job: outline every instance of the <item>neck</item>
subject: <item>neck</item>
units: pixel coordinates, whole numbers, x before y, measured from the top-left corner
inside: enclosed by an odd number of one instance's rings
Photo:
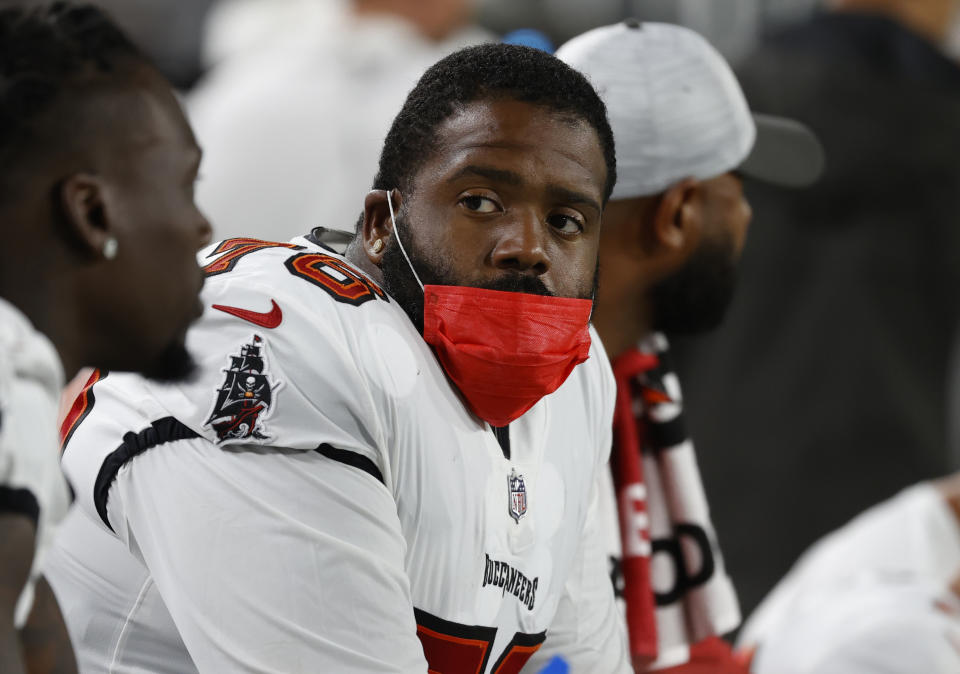
[[[610,201],[604,212],[599,256],[601,261],[597,303],[592,321],[610,358],[614,359],[636,344],[652,330],[652,304],[648,296],[650,282],[648,261],[638,243],[641,237],[637,231],[655,202],[650,197]]]
[[[611,360],[615,359],[624,352],[633,347],[651,331],[651,310],[649,301],[638,285],[621,284],[615,288],[605,282],[606,278],[602,275],[597,305],[592,321]]]

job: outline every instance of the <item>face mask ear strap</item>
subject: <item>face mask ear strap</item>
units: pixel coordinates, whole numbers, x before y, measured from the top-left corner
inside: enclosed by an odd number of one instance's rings
[[[424,286],[420,280],[404,248],[397,226],[391,199],[392,191],[390,190],[384,190],[387,198],[389,211],[396,239],[401,251],[417,282],[423,291],[424,290]]]

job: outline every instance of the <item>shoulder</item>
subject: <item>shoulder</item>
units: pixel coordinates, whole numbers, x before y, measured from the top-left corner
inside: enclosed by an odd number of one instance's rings
[[[7,382],[18,381],[32,381],[56,399],[64,383],[64,373],[57,353],[50,340],[32,326],[26,316],[10,303],[0,298],[0,379]]]
[[[209,277],[202,294],[205,314],[188,330],[187,347],[197,364],[196,376],[186,382],[171,384],[153,382],[136,375],[112,374],[89,389],[95,400],[83,423],[75,429],[64,454],[64,465],[80,491],[94,489],[101,471],[117,473],[115,464],[161,444],[182,441],[209,443],[221,448],[258,447],[309,452],[323,445],[360,456],[365,464],[383,472],[384,427],[377,369],[367,366],[370,347],[385,324],[395,336],[409,333],[408,319],[377,285],[339,256],[305,240],[284,244],[234,238],[200,253]]]
[[[603,424],[608,417],[612,419],[613,408],[616,392],[614,376],[606,351],[595,328],[591,324],[590,329],[591,343],[588,360],[574,370],[574,375],[583,394],[594,421]]]
[[[612,442],[613,419],[616,401],[616,384],[609,358],[597,332],[591,324],[591,358],[594,370],[593,375],[593,407],[595,423],[597,423],[596,435],[600,438],[598,445],[598,459],[601,466],[605,464],[609,458]]]
[[[265,405],[272,406],[294,425],[302,425],[297,419],[344,410],[368,421],[377,416],[368,390],[379,372],[369,364],[385,333],[398,340],[419,338],[405,314],[377,283],[333,251],[299,238],[286,245],[235,239],[218,244],[204,254],[208,276],[203,293],[204,314],[188,334],[188,346],[200,365],[199,378],[182,393],[190,401],[208,400],[214,391],[218,400],[207,409],[195,405],[184,411],[192,428],[221,443],[255,439],[257,435],[225,438],[221,428],[211,435],[211,425],[220,413],[225,388],[252,386],[255,401],[262,392]]]
[[[242,443],[276,444],[295,449],[311,441],[302,432],[313,417],[336,415],[340,409],[367,419],[373,414],[370,398],[365,392],[372,372],[363,363],[370,326],[390,325],[399,334],[407,317],[375,282],[332,251],[301,238],[285,244],[251,239],[228,239],[199,253],[208,277],[201,295],[204,313],[189,330],[186,344],[197,365],[195,376],[183,383],[163,384],[128,375],[112,376],[96,386],[98,397],[112,397],[149,424],[159,416],[173,416],[197,434],[222,445]],[[267,420],[275,430],[267,431]]]
[[[54,522],[62,516],[68,504],[67,490],[59,466],[55,425],[63,374],[59,359],[51,343],[31,326],[26,317],[7,302],[0,300],[0,510],[18,512],[31,518],[40,527],[38,541],[46,537],[46,524]]]
[[[26,317],[10,304],[0,299],[0,477],[15,472],[18,465],[20,470],[56,460],[56,438],[54,430],[60,391],[63,386],[63,373],[58,356],[49,340],[32,327]]]
[[[555,394],[550,395],[552,402],[565,410],[564,417],[582,419],[595,451],[597,465],[604,463],[608,459],[612,434],[613,415],[616,396],[616,385],[608,357],[598,334],[591,324],[590,328],[591,344],[588,359],[575,368],[568,379]]]
[[[206,274],[206,282],[201,296],[204,304],[204,316],[195,324],[199,329],[237,325],[258,327],[282,338],[294,338],[307,332],[312,335],[332,339],[373,320],[392,322],[407,320],[405,315],[376,282],[332,250],[303,238],[284,243],[235,238],[223,241],[200,253],[200,261]]]

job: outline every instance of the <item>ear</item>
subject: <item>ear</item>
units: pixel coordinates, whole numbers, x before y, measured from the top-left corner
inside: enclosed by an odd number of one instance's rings
[[[69,176],[60,183],[56,191],[63,222],[72,240],[79,244],[84,253],[94,258],[102,258],[105,242],[114,236],[107,212],[106,203],[105,186],[101,178],[91,174],[82,173]]]
[[[663,194],[654,212],[652,231],[655,245],[659,248],[684,255],[695,248],[700,238],[702,217],[700,206],[696,198],[699,182],[692,178],[687,178],[667,189]]]
[[[360,241],[367,259],[373,264],[379,267],[382,261],[384,253],[394,230],[390,215],[390,205],[395,215],[399,211],[403,197],[398,190],[372,190],[366,195],[364,206],[363,221],[360,234]],[[388,194],[391,201],[388,205]]]

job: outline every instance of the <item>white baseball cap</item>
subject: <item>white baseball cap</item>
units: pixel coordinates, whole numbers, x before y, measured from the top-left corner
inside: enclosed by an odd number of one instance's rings
[[[806,126],[789,119],[751,113],[743,93],[731,69],[721,55],[699,34],[682,26],[629,19],[621,23],[594,29],[570,40],[556,52],[556,56],[588,77],[605,103],[616,144],[618,179],[611,198],[616,199],[654,195],[687,177],[707,179],[732,170],[775,184],[794,187],[808,186],[821,175],[824,164],[824,152],[815,135]]]

